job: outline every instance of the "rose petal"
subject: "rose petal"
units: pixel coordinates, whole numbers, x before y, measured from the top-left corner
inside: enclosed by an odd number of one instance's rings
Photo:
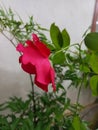
[[[49,57],[50,53],[50,49],[46,48],[48,47],[40,41],[39,40],[39,39],[36,34],[31,35],[33,36],[34,43],[35,45],[39,50],[45,57]]]
[[[24,48],[24,47],[22,43],[19,43],[17,47],[16,48],[17,51],[22,52],[23,52]]]
[[[18,46],[16,48],[17,51],[22,52],[22,54],[19,59],[20,64],[21,62],[21,67],[22,67],[24,71],[30,74],[35,74],[35,84],[39,87],[43,89],[43,90],[47,92],[48,91],[48,87],[49,83],[53,83],[52,84],[53,89],[55,92],[56,88],[54,80],[55,82],[55,73],[53,68],[52,68],[48,58],[50,54],[50,50],[46,47],[46,45],[42,43],[39,39],[36,34],[33,34],[33,41],[29,40],[26,41],[27,46],[23,46],[22,44],[18,44]]]

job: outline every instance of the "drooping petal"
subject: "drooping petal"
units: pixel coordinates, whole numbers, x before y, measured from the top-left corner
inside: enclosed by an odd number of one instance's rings
[[[50,66],[50,62],[48,60],[48,62],[44,64],[39,67],[37,67],[35,80],[35,84],[41,88],[45,91],[47,92],[48,91],[48,87],[49,83],[52,83],[53,91],[56,91],[56,86],[54,80],[55,82],[55,73],[54,69]]]
[[[36,80],[36,76],[35,75],[35,79],[34,83],[40,88],[46,92],[48,92],[48,85],[43,84],[39,82]]]
[[[19,63],[22,63],[22,56],[20,56],[19,59]]]
[[[48,60],[49,59],[43,59],[41,63],[40,61],[40,65],[38,62],[36,65],[36,78],[37,82],[39,82],[45,85],[47,85],[51,82],[51,78],[49,72],[50,74],[50,64]]]
[[[30,74],[35,74],[36,73],[35,66],[31,65],[33,64],[27,63],[29,64],[24,65],[26,64],[22,64],[21,66],[24,71]]]

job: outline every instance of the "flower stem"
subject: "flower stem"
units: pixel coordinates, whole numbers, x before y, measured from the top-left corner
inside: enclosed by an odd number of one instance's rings
[[[34,119],[34,121],[33,119],[35,125],[36,122],[36,114],[35,116],[36,110],[36,106],[35,97],[34,84],[32,79],[32,75],[30,73],[29,75],[30,79],[32,88],[32,94],[33,106]]]

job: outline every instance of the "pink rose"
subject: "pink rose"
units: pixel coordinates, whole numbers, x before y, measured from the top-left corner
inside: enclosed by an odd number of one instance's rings
[[[21,64],[22,69],[26,72],[30,74],[35,74],[35,84],[42,89],[47,92],[48,91],[48,87],[49,83],[52,83],[52,86],[54,91],[56,90],[55,81],[54,82],[55,78],[55,73],[53,68],[50,63],[49,59],[48,59],[50,54],[50,50],[47,48],[45,44],[40,41],[36,34],[32,34],[33,40],[34,41],[28,40],[26,41],[26,45],[24,46],[23,44],[19,43],[17,47],[16,46],[17,51],[21,52],[22,55],[20,56],[19,61]]]

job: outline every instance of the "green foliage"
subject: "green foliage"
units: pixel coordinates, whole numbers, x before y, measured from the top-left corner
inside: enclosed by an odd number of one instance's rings
[[[97,96],[98,94],[98,75],[95,75],[91,77],[90,82],[91,90],[92,88],[93,95]]]
[[[64,63],[65,61],[65,55],[62,51],[58,53],[54,53],[54,54],[51,59],[54,65],[55,64],[60,64],[60,65]]]
[[[40,27],[40,25],[34,22],[33,17],[29,17],[29,21],[24,23],[22,19],[18,16],[17,18],[10,8],[7,12],[7,10],[0,9],[0,31],[16,48],[16,42],[23,42],[23,45],[27,39],[30,39],[32,33],[36,33],[40,38],[41,42],[42,41],[50,48],[51,52],[50,59],[52,62],[55,69],[56,75],[56,81],[57,91],[54,93],[45,93],[41,95],[37,93],[31,93],[28,95],[28,99],[24,101],[20,98],[16,97],[12,97],[6,102],[0,105],[0,130],[89,130],[87,123],[82,120],[79,115],[79,113],[81,109],[81,104],[79,104],[79,99],[80,93],[79,91],[78,94],[77,101],[73,104],[72,105],[69,98],[67,98],[65,87],[61,84],[65,81],[69,79],[70,83],[68,87],[73,87],[78,88],[80,92],[83,86],[86,88],[90,85],[91,89],[93,95],[97,96],[98,94],[98,49],[97,45],[98,39],[98,33],[90,33],[86,35],[87,31],[86,34],[85,32],[84,39],[82,42],[70,45],[70,37],[65,28],[61,32],[59,28],[59,27],[53,23],[50,28],[50,32],[51,41],[47,39],[47,38],[44,33],[45,31],[49,32],[47,29]],[[89,48],[85,50],[81,48],[84,40],[86,46]],[[8,114],[1,114],[4,112],[8,111]],[[70,111],[67,114],[66,111]],[[12,37],[9,37],[9,33],[10,35]]]
[[[63,47],[64,48],[70,45],[70,37],[67,31],[66,30],[65,28],[62,32],[63,44],[62,48]]]
[[[90,59],[90,65],[93,71],[97,74],[98,74],[98,52],[96,53],[92,53]]]
[[[0,130],[43,130],[65,130],[69,130],[71,126],[74,128],[78,127],[76,126],[80,127],[79,125],[81,125],[81,130],[82,128],[83,123],[79,116],[77,114],[77,118],[74,114],[77,112],[77,107],[74,106],[72,110],[71,109],[70,98],[69,100],[66,96],[66,92],[63,86],[58,88],[58,92],[55,93],[45,93],[41,95],[37,93],[35,93],[35,108],[34,110],[34,105],[32,101],[32,93],[29,94],[27,100],[23,101],[21,98],[13,97],[9,99],[10,100],[1,105],[0,110],[1,114],[0,115]],[[66,110],[70,110],[70,114],[68,115],[67,116]],[[6,112],[5,113],[3,116],[2,112]],[[62,92],[59,93],[59,90],[60,91]],[[83,129],[84,130],[88,130],[87,129]],[[5,109],[1,109],[4,108],[5,106]],[[9,115],[8,112],[6,111],[9,111]],[[76,117],[77,119],[77,120],[75,119]],[[62,90],[63,87],[63,92]],[[6,113],[7,112],[7,115]],[[80,121],[77,121],[78,120]]]
[[[72,129],[75,130],[90,130],[87,128],[87,124],[86,123],[81,121],[80,117],[77,115],[75,115],[72,121]]]
[[[83,86],[87,87],[89,82],[89,76],[91,72],[89,63],[90,57],[91,54],[87,52],[89,51],[82,50],[81,51],[80,46],[75,45],[74,47],[75,51],[73,52],[69,49],[66,51],[64,52],[66,53],[64,62],[62,63],[64,64],[54,65],[57,75],[57,82],[58,82],[62,83],[63,81],[68,80],[70,81],[69,87],[73,86],[74,87],[80,87],[78,86],[82,83]]]
[[[53,23],[50,28],[50,34],[52,41],[55,46],[56,49],[58,50],[62,47],[63,43],[63,41],[61,33],[58,27],[54,25],[56,24]]]
[[[33,19],[33,16],[29,17],[29,21],[24,23],[22,19],[21,20],[20,16],[16,16],[16,14],[14,14],[10,8],[9,8],[8,12],[7,10],[0,9],[0,32],[7,38],[12,42],[15,40],[18,42],[26,43],[24,42],[28,39],[30,39],[32,33],[34,33],[38,34],[41,39],[42,40],[47,42],[47,38],[46,37],[42,32],[43,31],[48,31],[44,28],[40,27],[40,25],[36,24],[35,23]],[[9,35],[6,35],[6,32],[10,34],[11,35],[11,39],[9,39]]]
[[[53,23],[50,28],[50,34],[52,42],[54,45],[56,50],[61,50],[59,49],[64,48],[70,45],[70,37],[65,28],[62,32],[61,32],[58,26],[57,26]]]
[[[58,93],[45,93],[42,95],[36,93],[35,96],[35,101],[36,107],[34,111],[34,108],[32,100],[32,94],[31,92],[28,96],[28,99],[24,101],[20,98],[14,97],[10,98],[10,100],[5,103],[0,107],[0,111],[9,110],[9,114],[3,114],[5,115],[0,114],[0,130],[34,130],[49,130],[53,129],[54,130],[55,128],[58,130],[59,130],[60,127],[63,130],[63,127],[67,127],[65,123],[65,119],[67,121],[66,115],[64,115],[65,110],[69,108],[70,104],[70,100],[67,98],[66,97],[66,92],[64,91],[62,91],[61,94],[58,95]],[[1,109],[4,108],[5,106],[5,109]]]
[[[61,65],[64,64],[65,60],[65,52],[64,52],[68,47],[70,44],[70,37],[67,31],[66,30],[65,28],[62,32],[61,32],[58,26],[57,26],[53,23],[50,28],[50,34],[52,42],[52,43],[55,47],[55,48],[51,57],[51,59],[54,65],[59,64]]]
[[[87,34],[84,40],[85,41],[85,45],[89,48],[87,49],[90,49],[90,52],[89,65],[91,71],[90,76],[90,85],[92,92],[92,93],[94,96],[98,96],[98,33],[96,32],[92,33]]]
[[[96,51],[98,51],[98,33],[96,32],[91,33],[87,34],[84,40],[85,41],[85,45],[91,50]]]

